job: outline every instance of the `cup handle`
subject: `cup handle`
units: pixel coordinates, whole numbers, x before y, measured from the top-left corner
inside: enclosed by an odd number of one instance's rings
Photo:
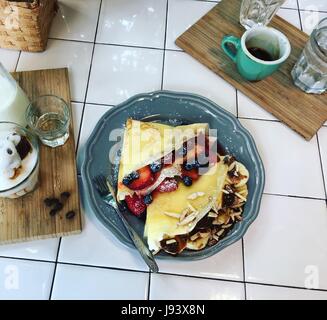
[[[241,45],[241,43],[240,39],[234,36],[225,36],[222,40],[221,45],[223,50],[234,63],[236,63],[236,58],[237,52],[239,49]],[[232,52],[231,47],[231,46],[235,48],[234,49]]]

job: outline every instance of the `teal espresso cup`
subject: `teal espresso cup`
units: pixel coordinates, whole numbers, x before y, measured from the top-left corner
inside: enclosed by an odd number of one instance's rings
[[[291,50],[291,46],[286,36],[278,30],[268,27],[254,27],[244,33],[242,37],[240,38],[230,35],[224,37],[221,44],[222,48],[227,55],[236,64],[238,71],[242,77],[250,81],[256,81],[264,79],[273,73],[286,61],[290,54]]]

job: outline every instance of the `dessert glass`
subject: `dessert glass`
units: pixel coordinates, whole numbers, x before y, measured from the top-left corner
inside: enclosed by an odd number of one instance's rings
[[[27,176],[22,179],[17,178],[17,182],[18,183],[7,189],[0,189],[0,198],[10,198],[12,199],[21,197],[28,193],[32,191],[36,188],[38,182],[39,170],[39,149],[37,137],[30,131],[24,128],[17,124],[10,122],[0,122],[0,134],[7,132],[15,132],[22,136],[26,137],[30,143],[33,149],[32,149],[35,154],[31,157],[30,161],[36,162],[31,164],[31,169]]]

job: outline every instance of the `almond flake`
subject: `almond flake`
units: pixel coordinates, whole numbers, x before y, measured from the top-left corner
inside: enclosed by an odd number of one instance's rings
[[[195,234],[190,237],[191,242],[192,241],[194,241],[199,238],[200,234],[198,233]]]
[[[226,230],[222,229],[221,230],[217,232],[217,236],[221,236],[225,231]]]
[[[166,243],[167,245],[172,244],[178,242],[174,239],[169,239],[171,240],[167,240]]]
[[[242,195],[237,192],[235,192],[235,195],[239,198],[245,202],[246,202],[246,198],[242,196]]]
[[[183,210],[181,215],[179,219],[181,221],[185,219],[185,218],[190,212],[189,208]]]
[[[226,229],[232,226],[232,224],[226,224],[228,225],[223,225],[222,228],[225,229]]]
[[[197,198],[205,195],[205,193],[203,192],[195,192],[191,194],[186,198],[190,200],[195,200]]]
[[[222,192],[226,194],[230,194],[229,193],[227,190],[223,189],[222,188]]]
[[[185,225],[193,221],[196,217],[198,213],[197,211],[195,212],[194,212],[191,214],[187,216],[181,221],[177,224],[180,225]]]
[[[181,215],[177,213],[171,212],[164,212],[164,214],[170,217],[174,218],[179,219]]]
[[[190,208],[192,212],[196,212],[197,211],[189,202],[188,205],[189,209]]]
[[[208,215],[208,217],[214,218],[218,217],[217,213],[210,211]]]
[[[212,238],[218,242],[219,241],[219,237],[216,235],[212,235]]]
[[[200,232],[200,236],[201,238],[205,238],[209,236],[210,234],[210,232]]]
[[[235,161],[229,166],[228,171],[231,171],[236,165],[236,161]]]

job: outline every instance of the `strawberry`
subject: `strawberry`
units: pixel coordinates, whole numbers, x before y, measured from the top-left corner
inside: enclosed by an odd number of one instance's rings
[[[167,192],[171,192],[177,190],[178,186],[178,182],[173,178],[167,178],[155,189],[159,192],[163,193]]]
[[[138,217],[140,217],[142,213],[146,210],[146,206],[143,201],[142,198],[135,194],[131,197],[132,196],[127,196],[125,197],[125,201],[129,209],[132,213],[134,215]]]
[[[136,179],[131,182],[128,186],[129,189],[136,190],[140,190],[145,188],[152,184],[155,180],[153,173],[151,171],[149,165],[138,170],[137,171],[138,175],[139,173],[139,178]]]
[[[193,169],[188,171],[184,169],[182,169],[182,177],[188,176],[189,177],[193,180],[193,181],[198,179],[199,176],[198,169],[196,168]]]

